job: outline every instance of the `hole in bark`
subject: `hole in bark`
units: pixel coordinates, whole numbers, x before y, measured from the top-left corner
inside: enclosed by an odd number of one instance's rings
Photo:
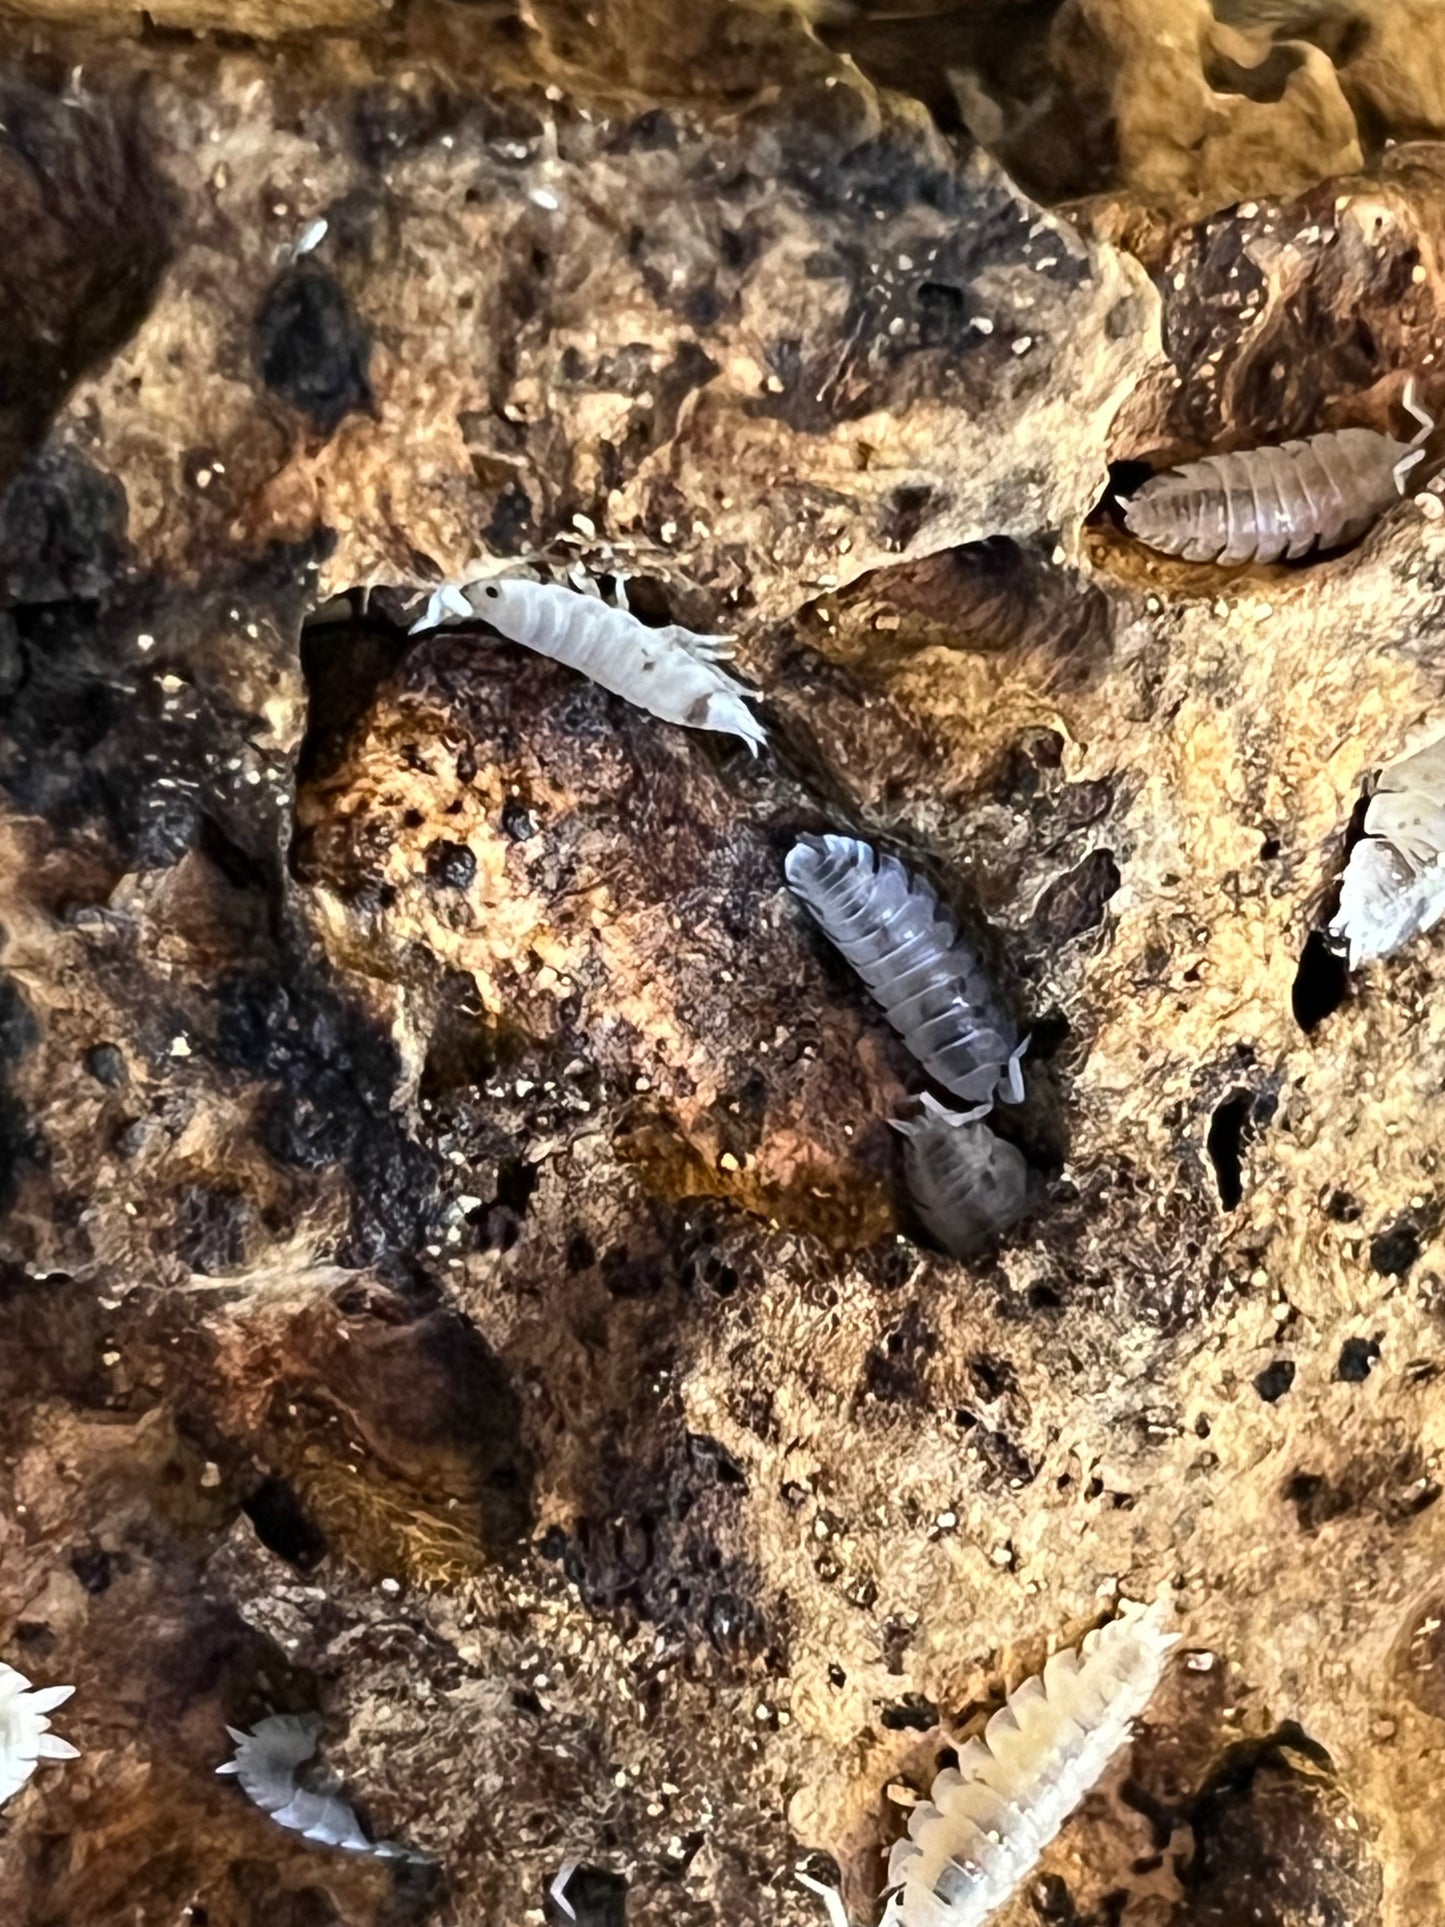
[[[242,1506],[262,1543],[270,1550],[304,1574],[313,1571],[325,1557],[327,1549],[325,1538],[304,1510],[289,1484],[277,1477],[267,1477]]]
[[[1341,1382],[1354,1384],[1363,1383],[1380,1356],[1380,1347],[1377,1340],[1360,1337],[1352,1337],[1343,1342],[1334,1377]]]
[[[1408,1222],[1401,1222],[1376,1235],[1371,1241],[1369,1254],[1371,1267],[1379,1275],[1396,1277],[1405,1275],[1419,1257],[1421,1247],[1419,1234],[1414,1225]]]
[[[1109,464],[1108,481],[1104,495],[1095,511],[1096,517],[1110,520],[1123,528],[1123,505],[1157,473],[1150,463],[1137,459],[1126,459]]]
[[[885,1706],[880,1713],[881,1724],[888,1731],[930,1731],[938,1724],[939,1710],[933,1703],[916,1695],[907,1695],[902,1703]]]
[[[1277,45],[1255,66],[1247,66],[1217,52],[1205,62],[1205,78],[1210,88],[1219,93],[1232,93],[1261,104],[1274,104],[1281,100],[1303,57],[1300,47]]]
[[[519,1157],[510,1157],[501,1162],[498,1172],[495,1203],[515,1213],[519,1218],[525,1215],[538,1181],[539,1167]]]
[[[576,1867],[560,1892],[567,1907],[559,1907],[548,1890],[546,1904],[546,1918],[553,1927],[626,1927],[627,1882],[622,1877],[605,1870],[583,1865]]]
[[[369,334],[354,312],[346,291],[329,275],[311,265],[284,272],[271,287],[256,321],[257,354],[265,385],[309,419],[319,434],[330,435],[347,413],[369,407],[372,399],[367,373],[370,351]]]
[[[407,635],[369,618],[337,621],[329,604],[303,625],[300,648],[302,670],[308,697],[307,724],[297,763],[297,790],[331,772],[339,762],[348,738],[371,706],[380,685],[392,675],[409,648]]]
[[[1266,1403],[1275,1404],[1291,1389],[1296,1373],[1296,1366],[1292,1360],[1275,1360],[1253,1379],[1254,1389]]]
[[[1248,1091],[1236,1091],[1218,1105],[1212,1116],[1206,1140],[1207,1151],[1214,1169],[1222,1206],[1228,1212],[1239,1206],[1243,1196],[1242,1155],[1249,1129],[1252,1098]]]
[[[1047,886],[1036,906],[1031,919],[1032,930],[1042,945],[1056,948],[1103,923],[1106,903],[1120,889],[1121,874],[1112,852],[1106,849],[1092,851],[1079,865]]]
[[[1291,1000],[1294,1017],[1302,1029],[1310,1034],[1345,1001],[1350,986],[1346,959],[1333,950],[1324,931],[1312,930],[1306,939],[1292,989]]]

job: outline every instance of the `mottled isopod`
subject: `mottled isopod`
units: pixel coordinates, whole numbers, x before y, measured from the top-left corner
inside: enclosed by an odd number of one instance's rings
[[[1030,1170],[1022,1154],[981,1120],[951,1113],[928,1093],[923,1094],[921,1117],[891,1122],[906,1139],[905,1164],[909,1188],[920,1219],[947,1252],[960,1259],[973,1256],[1021,1218],[1029,1204]]]
[[[1403,405],[1421,426],[1408,445],[1378,431],[1352,427],[1245,451],[1209,455],[1153,477],[1124,507],[1124,519],[1131,532],[1151,548],[1190,561],[1232,564],[1300,557],[1312,548],[1333,549],[1362,535],[1404,492],[1406,474],[1426,456],[1423,444],[1435,425],[1433,419],[1416,405],[1413,380],[1407,383]]]

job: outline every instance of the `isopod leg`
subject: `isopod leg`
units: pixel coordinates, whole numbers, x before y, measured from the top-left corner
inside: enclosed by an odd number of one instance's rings
[[[1435,428],[1435,420],[1417,402],[1415,396],[1415,378],[1412,374],[1407,380],[1403,398],[1403,407],[1420,425],[1418,432],[1412,439],[1411,446],[1416,446],[1424,441]]]
[[[1409,471],[1426,458],[1427,452],[1424,447],[1416,447],[1393,466],[1392,474],[1397,492],[1403,496],[1405,490],[1405,479]]]
[[[464,621],[475,619],[475,612],[458,583],[446,582],[433,591],[420,618],[411,624],[409,633],[414,633],[441,625],[448,616]]]
[[[1028,1047],[1029,1037],[1025,1036],[1016,1049],[1009,1058],[1006,1070],[1006,1095],[1002,1101],[1013,1103],[1021,1103],[1026,1095],[1021,1065],[1021,1060]]]
[[[795,1876],[799,1883],[821,1899],[827,1911],[830,1927],[851,1927],[841,1895],[837,1889],[829,1887],[807,1875],[799,1873]]]
[[[548,1896],[554,1905],[567,1919],[575,1921],[577,1917],[575,1909],[566,1897],[566,1890],[581,1863],[575,1858],[569,1858],[563,1862],[548,1889]]]

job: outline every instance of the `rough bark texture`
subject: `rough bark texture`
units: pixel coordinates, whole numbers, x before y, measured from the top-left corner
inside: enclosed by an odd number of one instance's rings
[[[1059,162],[1033,192],[1089,200],[1047,211],[940,108],[938,123],[885,72],[919,23],[833,20],[821,38],[783,8],[254,7],[217,41],[215,12],[57,7],[10,28],[0,104],[0,1656],[45,1683],[74,1681],[63,1727],[83,1759],[46,1768],[0,1815],[0,1915],[30,1927],[400,1927],[541,1923],[547,1881],[570,1856],[597,1869],[572,1889],[584,1927],[800,1927],[818,1919],[797,1865],[841,1872],[855,1918],[867,1919],[906,1786],[1118,1594],[1175,1586],[1186,1650],[1129,1757],[1053,1848],[999,1927],[1436,1927],[1444,1878],[1437,1759],[1445,1732],[1445,1020],[1434,1014],[1439,938],[1352,983],[1320,936],[1363,774],[1445,728],[1445,521],[1435,493],[1397,508],[1353,552],[1297,566],[1227,571],[1166,562],[1130,542],[1106,485],[1160,461],[1356,422],[1395,427],[1405,369],[1437,393],[1445,228],[1437,27],[1417,5],[1351,35],[1222,7],[1198,68],[1216,88],[1230,34],[1289,72],[1271,119],[1201,183],[1151,139],[1137,8],[955,9],[978,72],[1020,11],[1013,100],[1053,102],[1031,149]],[[920,1077],[898,1040],[782,887],[794,835],[837,826],[882,840],[934,876],[1033,1039],[1029,1102],[1007,1125],[1047,1184],[1040,1212],[986,1263],[929,1251],[909,1217],[889,1118]],[[727,741],[660,725],[549,661],[456,633],[410,638],[418,592],[508,558],[633,576],[647,618],[736,631],[773,746],[757,764]],[[430,1864],[350,1860],[281,1831],[215,1771],[228,1724],[320,1711],[327,1758],[377,1835],[406,1841]],[[1065,130],[1084,133],[1057,66],[1111,101],[1119,145],[1070,159]],[[1336,86],[1348,127],[1301,107],[1299,88]],[[1012,121],[969,122],[1017,166]]]

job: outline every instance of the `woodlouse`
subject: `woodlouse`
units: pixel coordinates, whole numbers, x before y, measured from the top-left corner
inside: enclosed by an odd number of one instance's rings
[[[1362,535],[1404,492],[1406,474],[1425,457],[1424,443],[1435,423],[1415,402],[1413,380],[1406,385],[1403,405],[1421,426],[1408,444],[1377,431],[1353,427],[1239,452],[1209,455],[1153,477],[1124,506],[1124,520],[1131,533],[1155,550],[1190,561],[1235,564],[1300,557],[1312,548],[1333,549]]]
[[[798,839],[784,865],[788,882],[826,934],[863,979],[908,1048],[945,1088],[976,1107],[962,1122],[985,1114],[997,1095],[1018,1103],[1024,1094],[1020,1060],[1027,1045],[1000,1006],[973,950],[959,936],[928,882],[913,876],[895,856],[881,855],[861,839],[826,835]]]
[[[896,1843],[889,1860],[888,1883],[893,1890],[880,1927],[976,1927],[1017,1888],[1125,1742],[1157,1687],[1179,1635],[1167,1629],[1168,1599],[1163,1595],[1150,1607],[1124,1600],[1118,1617],[1087,1635],[1078,1648],[1054,1653],[1041,1674],[1025,1681],[989,1721],[982,1738],[971,1738],[959,1751],[958,1765],[936,1775],[929,1800],[912,1809],[907,1838]],[[824,1900],[833,1927],[850,1927],[840,1894],[801,1874],[798,1879]]]
[[[587,577],[577,578],[584,586],[573,589],[511,576],[465,584],[447,583],[434,592],[413,632],[451,620],[470,622],[481,618],[502,636],[574,669],[639,708],[680,726],[714,730],[741,737],[755,756],[767,733],[746,706],[744,688],[718,665],[732,654],[730,637],[698,634],[676,623],[650,629],[628,610],[623,586],[618,582],[619,607],[606,604]]]
[[[1348,948],[1350,967],[1394,953],[1415,935],[1432,927],[1445,913],[1445,737],[1382,770],[1362,820],[1365,834],[1351,851],[1343,877],[1338,912],[1330,926],[1331,937]]]
[[[892,1120],[893,1127],[905,1137],[905,1168],[909,1189],[920,1218],[945,1250],[959,1259],[973,1256],[1022,1217],[1029,1203],[1030,1172],[1025,1159],[1016,1147],[997,1136],[985,1122],[951,1113],[928,1093],[922,1097],[922,1115],[910,1120]]]
[[[0,1805],[4,1804],[29,1780],[41,1760],[64,1760],[79,1757],[79,1749],[50,1731],[49,1713],[67,1701],[76,1689],[68,1685],[33,1688],[25,1675],[9,1665],[0,1663]]]
[[[321,1722],[316,1716],[274,1715],[258,1720],[250,1733],[230,1727],[226,1728],[237,1747],[235,1758],[216,1769],[219,1775],[235,1774],[248,1798],[282,1827],[299,1832],[312,1842],[384,1858],[409,1858],[408,1850],[393,1842],[372,1842],[365,1834],[353,1810],[333,1791],[311,1791],[298,1784],[297,1768],[314,1755]]]

